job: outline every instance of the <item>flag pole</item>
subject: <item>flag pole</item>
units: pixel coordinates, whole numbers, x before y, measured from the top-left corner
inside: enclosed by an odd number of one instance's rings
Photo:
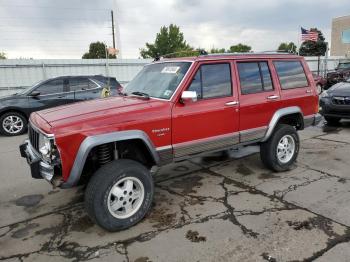
[[[297,39],[298,43],[297,53],[299,56],[300,51],[299,53],[300,48],[300,44],[301,46],[300,41],[300,35],[301,27],[299,24]]]

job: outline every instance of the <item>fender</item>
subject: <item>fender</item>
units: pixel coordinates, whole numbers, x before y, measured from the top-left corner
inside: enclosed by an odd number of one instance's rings
[[[83,170],[84,165],[88,155],[92,148],[102,144],[121,141],[135,139],[139,139],[143,141],[147,147],[157,165],[159,162],[159,156],[155,149],[153,144],[146,133],[140,130],[129,130],[127,131],[121,131],[93,136],[86,137],[80,146],[77,154],[72,168],[68,180],[61,185],[61,188],[69,188],[74,186],[78,183]]]
[[[267,141],[272,134],[279,120],[284,116],[297,113],[300,114],[304,122],[304,117],[300,107],[296,106],[292,106],[294,107],[288,107],[277,110],[274,114],[268,126],[268,129],[262,141],[263,142]]]

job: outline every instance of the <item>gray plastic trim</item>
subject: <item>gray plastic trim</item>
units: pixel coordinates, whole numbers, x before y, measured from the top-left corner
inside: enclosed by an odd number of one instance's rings
[[[263,142],[267,141],[273,132],[280,118],[287,115],[298,113],[300,113],[302,117],[302,119],[304,119],[303,114],[300,108],[301,107],[295,106],[291,107],[289,107],[280,109],[277,111],[276,111],[271,120],[268,126],[268,129],[266,133],[264,138],[262,139],[262,143]]]
[[[68,180],[60,186],[63,188],[67,188],[75,186],[79,181],[86,159],[92,148],[102,144],[120,141],[126,140],[137,139],[141,139],[145,143],[155,162],[157,165],[159,162],[159,156],[155,149],[153,144],[146,133],[142,131],[138,130],[129,130],[127,131],[122,131],[105,134],[94,136],[87,137],[81,144],[76,157],[68,179]]]

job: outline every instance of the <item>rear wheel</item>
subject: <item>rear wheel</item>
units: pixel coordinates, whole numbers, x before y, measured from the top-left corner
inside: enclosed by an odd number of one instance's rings
[[[338,125],[341,119],[342,118],[335,117],[331,117],[325,116],[325,120],[327,121],[327,124],[332,125]]]
[[[10,112],[3,114],[0,118],[0,132],[2,135],[9,136],[14,136],[23,134],[26,130],[27,126],[27,121],[25,117],[21,114],[16,112]]]
[[[87,187],[85,194],[85,204],[88,215],[93,221],[103,228],[109,231],[119,231],[131,227],[140,221],[147,213],[151,206],[154,190],[153,180],[148,169],[136,161],[124,159],[120,159],[109,163],[101,167],[92,177]]]
[[[260,153],[262,161],[266,167],[272,170],[277,172],[286,171],[292,169],[294,163],[297,158],[299,151],[299,137],[295,128],[289,125],[282,124],[277,126],[272,136],[266,142],[261,144],[261,148]]]

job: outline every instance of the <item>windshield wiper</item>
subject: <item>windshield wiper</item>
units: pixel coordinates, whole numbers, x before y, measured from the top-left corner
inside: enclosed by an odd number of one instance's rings
[[[131,94],[143,97],[147,99],[151,98],[150,97],[149,94],[143,92],[137,91],[133,92]]]

